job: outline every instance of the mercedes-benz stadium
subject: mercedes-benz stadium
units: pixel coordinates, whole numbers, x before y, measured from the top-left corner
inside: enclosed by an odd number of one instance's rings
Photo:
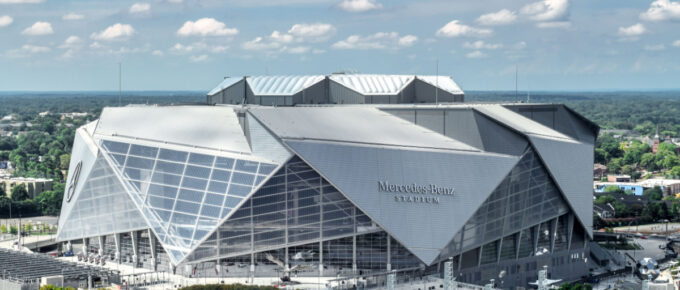
[[[391,272],[419,275],[443,271],[443,263],[451,260],[458,281],[480,283],[501,279],[505,287],[524,286],[536,280],[537,271],[545,265],[552,279],[575,280],[587,274],[586,258],[592,233],[592,177],[593,149],[598,127],[562,104],[462,103],[462,97],[449,99],[450,103],[418,103],[414,101],[453,91],[454,81],[415,83],[420,77],[343,75],[355,95],[370,96],[352,101],[309,104],[307,89],[330,79],[322,76],[316,82],[303,78],[258,77],[267,84],[255,89],[247,77],[219,87],[208,95],[208,105],[106,107],[98,120],[77,129],[59,225],[57,241],[83,245],[73,252],[90,253],[138,267],[175,272],[186,276],[259,277],[306,276],[338,278],[375,275]],[[241,85],[237,104],[220,104],[233,84]],[[332,82],[319,91],[327,101],[335,96],[348,96],[336,91]],[[258,94],[283,101],[277,106],[268,106]],[[430,85],[430,90],[415,90],[415,85]]]

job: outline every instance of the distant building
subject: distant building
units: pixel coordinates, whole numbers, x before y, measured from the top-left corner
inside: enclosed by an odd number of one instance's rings
[[[643,181],[639,182],[643,187],[648,188],[652,188],[657,186],[661,188],[663,191],[664,196],[674,195],[680,192],[680,180],[674,179],[648,179]]]
[[[625,191],[628,191],[635,195],[642,195],[645,188],[641,185],[637,183],[609,182],[594,182],[594,192],[601,193],[605,192],[606,187],[611,186],[616,186]]]
[[[608,167],[602,164],[596,163],[594,165],[594,177],[598,179],[598,180],[601,179],[606,176],[607,170],[608,172]]]
[[[61,120],[68,119],[66,118],[70,119],[79,118],[87,116],[87,113],[73,112],[69,113],[61,113]]]
[[[34,198],[44,191],[52,190],[53,186],[53,179],[31,178],[27,178],[19,177],[17,178],[4,178],[0,179],[0,187],[3,187],[8,197],[11,197],[12,189],[17,186],[24,185],[28,193],[30,199]]]
[[[607,182],[631,182],[631,176],[629,175],[607,175]]]
[[[329,75],[227,77],[214,89],[207,94],[207,104],[254,104],[272,106],[290,106],[308,104],[370,104],[441,103],[464,102],[464,93],[450,76],[386,75],[352,74],[332,74]]]

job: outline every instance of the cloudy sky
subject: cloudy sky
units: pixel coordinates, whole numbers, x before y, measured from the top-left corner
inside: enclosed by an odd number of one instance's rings
[[[601,90],[680,89],[680,1],[660,0],[621,1],[617,0],[480,0],[476,1],[446,0],[396,1],[378,0],[139,0],[133,1],[39,0],[0,0],[0,91],[17,90],[118,90],[118,63],[122,61],[124,90],[210,90],[225,76],[292,74],[323,74],[339,71],[352,71],[362,73],[435,74],[438,62],[439,74],[452,76],[465,90],[493,90],[514,89],[515,66],[519,71],[519,89],[544,90]]]

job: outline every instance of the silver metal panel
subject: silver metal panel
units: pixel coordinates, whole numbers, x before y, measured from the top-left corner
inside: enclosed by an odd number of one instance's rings
[[[407,248],[440,252],[517,162],[520,157],[492,154],[432,152],[417,150],[399,150],[380,147],[358,146],[325,142],[284,140],[299,156],[315,169],[365,213],[380,225]],[[381,189],[380,182],[386,182],[404,189],[407,184],[413,188],[418,186],[454,189],[454,194],[448,195],[425,193],[386,192]],[[432,262],[435,255],[418,256],[428,264]]]
[[[412,82],[415,76],[411,75],[379,75],[357,74],[336,74],[329,76],[330,79],[352,90],[364,95],[396,95],[407,85]]]
[[[414,81],[415,87],[415,103],[434,103],[451,102],[455,102],[458,95],[455,95],[447,91],[440,88],[438,90],[435,85],[425,82],[418,78]],[[462,96],[462,93],[459,94]]]
[[[474,109],[495,120],[510,127],[517,131],[527,134],[533,134],[557,138],[570,139],[570,137],[539,123],[510,110],[500,105],[493,105],[478,105],[474,107]]]
[[[487,132],[483,133],[481,128],[478,127],[475,117],[475,112],[471,109],[463,109],[457,110],[453,109],[445,110],[445,135],[465,143],[471,146],[492,152],[509,154],[505,152],[494,151],[484,147],[481,136],[483,134],[491,134]],[[482,128],[486,130],[487,128]]]
[[[109,107],[103,109],[95,134],[97,135],[130,137],[206,148],[243,153],[250,153],[250,148],[239,123],[236,114],[232,108],[226,107],[192,106],[170,106],[166,107],[148,106],[132,106],[128,107]]]
[[[299,139],[331,140],[356,143],[389,145],[407,147],[430,148],[471,151],[480,151],[475,148],[389,114],[373,107],[339,107],[281,107],[277,108],[269,107],[250,108],[251,113],[276,135],[282,138]]]
[[[412,123],[415,123],[415,110],[411,109],[406,110],[392,109],[383,109],[383,111],[390,113],[396,116]]]
[[[69,215],[72,209],[74,204],[81,192],[89,174],[91,172],[97,158],[98,150],[91,136],[87,134],[85,128],[83,127],[76,130],[75,138],[71,154],[71,158],[65,187],[60,215],[65,217]],[[58,233],[62,230],[65,220],[60,218],[58,225]],[[74,172],[80,163],[79,177],[74,181]]]
[[[592,209],[593,205],[592,194],[592,175],[593,153],[594,148],[592,144],[529,135],[529,139],[548,169],[581,223],[586,229],[589,235],[592,237]]]
[[[321,81],[325,78],[323,75],[309,75],[307,76],[261,76],[247,77],[246,79],[249,86],[255,95],[292,95],[300,91]]]
[[[247,114],[247,120],[252,151],[254,155],[268,159],[280,164],[283,163],[293,155],[276,137],[272,136],[270,132],[258,121],[250,114]]]
[[[451,77],[447,76],[416,76],[417,79],[436,87],[437,87],[453,95],[459,95],[464,94],[462,90],[454,81]]]
[[[226,77],[226,78],[206,95],[211,96],[212,96],[231,86],[240,81],[244,78],[241,77]]]
[[[523,153],[529,143],[526,138],[506,127],[500,125],[496,122],[481,114],[475,112],[474,115],[477,125],[479,129],[480,137],[484,146],[484,150],[492,152],[515,155],[519,155]]]
[[[364,104],[366,101],[366,96],[361,94],[334,81],[330,79],[329,84],[329,103],[338,104]]]
[[[416,110],[416,124],[422,126],[440,134],[444,135],[445,116],[445,112],[442,110]],[[456,137],[450,136],[450,137],[454,138]]]

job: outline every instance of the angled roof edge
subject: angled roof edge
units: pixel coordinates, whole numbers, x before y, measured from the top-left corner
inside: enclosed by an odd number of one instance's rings
[[[416,75],[393,75],[371,74],[333,74],[329,76],[328,75],[328,79],[352,91],[365,96],[384,95],[396,95],[400,93],[409,85],[413,83],[416,78]],[[368,77],[372,76],[377,77],[405,77],[410,79],[406,81],[394,92],[392,93],[373,93],[363,92],[359,91],[359,88],[355,88],[354,86],[350,86],[340,80],[345,77],[352,77],[350,76],[361,77]]]
[[[484,116],[519,134],[524,136],[528,139],[529,135],[533,135],[538,136],[552,138],[558,138],[566,141],[567,140],[574,141],[574,139],[553,129],[547,127],[537,122],[523,116],[513,111],[506,108],[501,104],[492,104],[489,106],[474,106],[473,109]],[[490,111],[489,108],[499,108],[515,115],[514,117],[520,118],[532,123],[542,130],[548,130],[548,132],[543,132],[529,131],[531,128],[523,128],[515,126],[506,120],[503,116],[499,116]]]
[[[322,75],[288,75],[286,76],[251,76],[245,77],[246,83],[255,96],[281,96],[283,95],[288,96],[294,95],[326,79],[326,77]],[[272,82],[268,87],[264,88],[258,86],[254,86],[254,83],[259,81]]]
[[[209,96],[214,95],[232,86],[245,78],[246,77],[225,77],[223,81],[219,83],[219,84],[205,95]]]

